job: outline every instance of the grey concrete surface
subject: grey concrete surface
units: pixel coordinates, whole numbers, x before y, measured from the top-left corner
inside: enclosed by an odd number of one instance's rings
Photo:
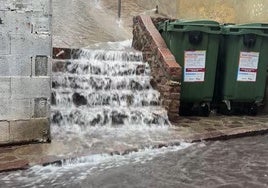
[[[51,56],[52,50],[51,25],[51,0],[21,0],[17,1],[9,0],[0,0],[0,64],[1,68],[0,73],[0,129],[1,133],[0,140],[0,145],[3,144],[25,142],[36,140],[44,141],[49,140],[49,134],[46,134],[47,138],[44,138],[42,131],[49,132],[49,123],[48,119],[50,115],[49,111],[51,87]],[[40,123],[39,117],[45,118],[47,123]],[[41,126],[40,130],[35,131],[33,130]]]

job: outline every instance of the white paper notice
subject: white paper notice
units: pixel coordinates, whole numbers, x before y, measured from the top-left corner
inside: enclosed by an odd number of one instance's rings
[[[257,72],[258,70],[259,54],[258,52],[240,52],[240,56],[239,63],[238,72],[237,81],[250,82],[256,82]]]
[[[184,54],[184,82],[204,82],[205,78],[205,69],[206,55],[206,51],[185,51]]]

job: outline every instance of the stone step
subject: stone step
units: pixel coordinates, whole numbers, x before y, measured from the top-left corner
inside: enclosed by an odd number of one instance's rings
[[[56,89],[59,88],[70,88],[74,89],[95,90],[107,90],[105,91],[112,90],[126,90],[124,89],[131,90],[138,90],[138,91],[151,89],[151,87],[150,83],[151,77],[149,76],[123,76],[111,77],[107,76],[91,75],[81,75],[65,74],[65,76],[60,75],[56,76],[55,73],[52,77],[52,87]]]
[[[92,60],[92,59],[96,60],[115,61],[126,61],[124,62],[131,61],[143,61],[143,57],[141,52],[132,50],[117,51],[113,50],[91,50],[83,49],[76,54],[79,59],[85,59]]]
[[[108,126],[135,125],[148,125],[146,126],[155,125],[163,125],[168,124],[168,121],[166,113],[161,107],[128,108],[123,107],[115,108],[104,107],[88,108],[81,107],[77,108],[68,108],[70,109],[62,108],[52,108],[51,118],[52,122],[61,125],[72,125],[76,124],[82,126]]]
[[[82,58],[87,59],[106,60],[117,61],[115,60],[130,61],[142,61],[143,59],[142,53],[138,51],[132,49],[126,50],[99,50],[81,49],[77,49],[57,48],[53,48],[53,59],[63,59],[67,60],[68,59],[80,59]]]
[[[112,90],[108,92],[104,91],[96,91],[74,90],[65,90],[61,89],[57,90],[53,89],[51,100],[52,105],[69,107],[76,106],[85,106],[89,107],[96,106],[111,106],[115,107],[126,106],[133,106],[137,107],[148,106],[160,106],[160,95],[158,91],[152,90],[137,91],[133,92],[132,90]]]
[[[54,73],[60,72],[64,72],[82,74],[88,74],[107,75],[111,76],[122,75],[120,76],[127,75],[150,75],[150,69],[148,64],[147,63],[139,62],[133,62],[135,61],[130,62],[116,61],[118,62],[112,61],[90,61],[84,60],[86,61],[78,60],[70,60],[66,61],[60,60],[54,60],[53,62],[52,69]]]

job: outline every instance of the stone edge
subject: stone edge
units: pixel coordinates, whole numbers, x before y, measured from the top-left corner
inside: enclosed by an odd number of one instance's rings
[[[159,18],[153,18],[153,20],[150,16],[144,15],[140,15],[134,18],[134,25],[136,21],[137,22],[138,22],[144,30],[148,32],[152,38],[151,48],[152,52],[156,50],[159,57],[160,59],[161,57],[163,61],[162,62],[164,70],[165,68],[166,73],[170,75],[174,80],[181,80],[181,66],[177,63],[173,54],[171,53],[162,37],[158,31],[155,26],[156,23],[159,22]],[[146,49],[142,49],[143,53]]]
[[[62,48],[54,47],[53,50],[53,59],[68,59],[77,58],[78,53],[79,55],[80,49],[70,48]]]
[[[51,141],[50,126],[50,122],[49,118],[37,118],[33,119],[18,120],[6,121],[0,121],[0,147],[7,146],[17,145],[21,145],[29,143],[46,143]]]

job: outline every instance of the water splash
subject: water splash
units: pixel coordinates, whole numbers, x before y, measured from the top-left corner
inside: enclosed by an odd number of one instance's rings
[[[102,6],[100,0],[93,0],[95,1],[89,3],[92,3],[94,8],[98,9],[102,9]]]
[[[116,43],[110,43],[110,50],[84,49],[75,54],[71,60],[65,61],[66,65],[66,72],[57,72],[53,74],[52,107],[52,120],[54,124],[62,126],[70,126],[77,125],[86,129],[89,127],[123,127],[133,129],[142,127],[167,127],[169,123],[166,111],[161,107],[160,96],[159,92],[153,89],[150,84],[150,68],[148,64],[143,62],[142,53],[133,50],[127,47],[132,41],[128,41],[120,44]],[[121,45],[120,50],[114,50]]]
[[[159,10],[157,8],[153,8],[155,9],[146,10],[141,13],[141,14],[146,15],[148,15],[149,13],[149,15],[153,13],[155,13]]]
[[[163,155],[167,153],[179,151],[187,148],[193,145],[192,144],[186,143],[181,143],[180,146],[175,146],[165,147],[157,149],[151,148],[147,148],[140,150],[136,152],[132,152],[127,155],[119,155],[99,154],[87,156],[82,157],[65,161],[63,160],[61,165],[49,165],[44,167],[42,166],[35,166],[25,171],[17,171],[16,173],[8,174],[2,174],[2,185],[13,187],[46,187],[49,183],[49,186],[54,187],[70,187],[75,184],[79,183],[84,180],[89,176],[94,173],[102,172],[108,169],[119,167],[129,164],[133,164],[144,163],[154,159],[158,156]]]

